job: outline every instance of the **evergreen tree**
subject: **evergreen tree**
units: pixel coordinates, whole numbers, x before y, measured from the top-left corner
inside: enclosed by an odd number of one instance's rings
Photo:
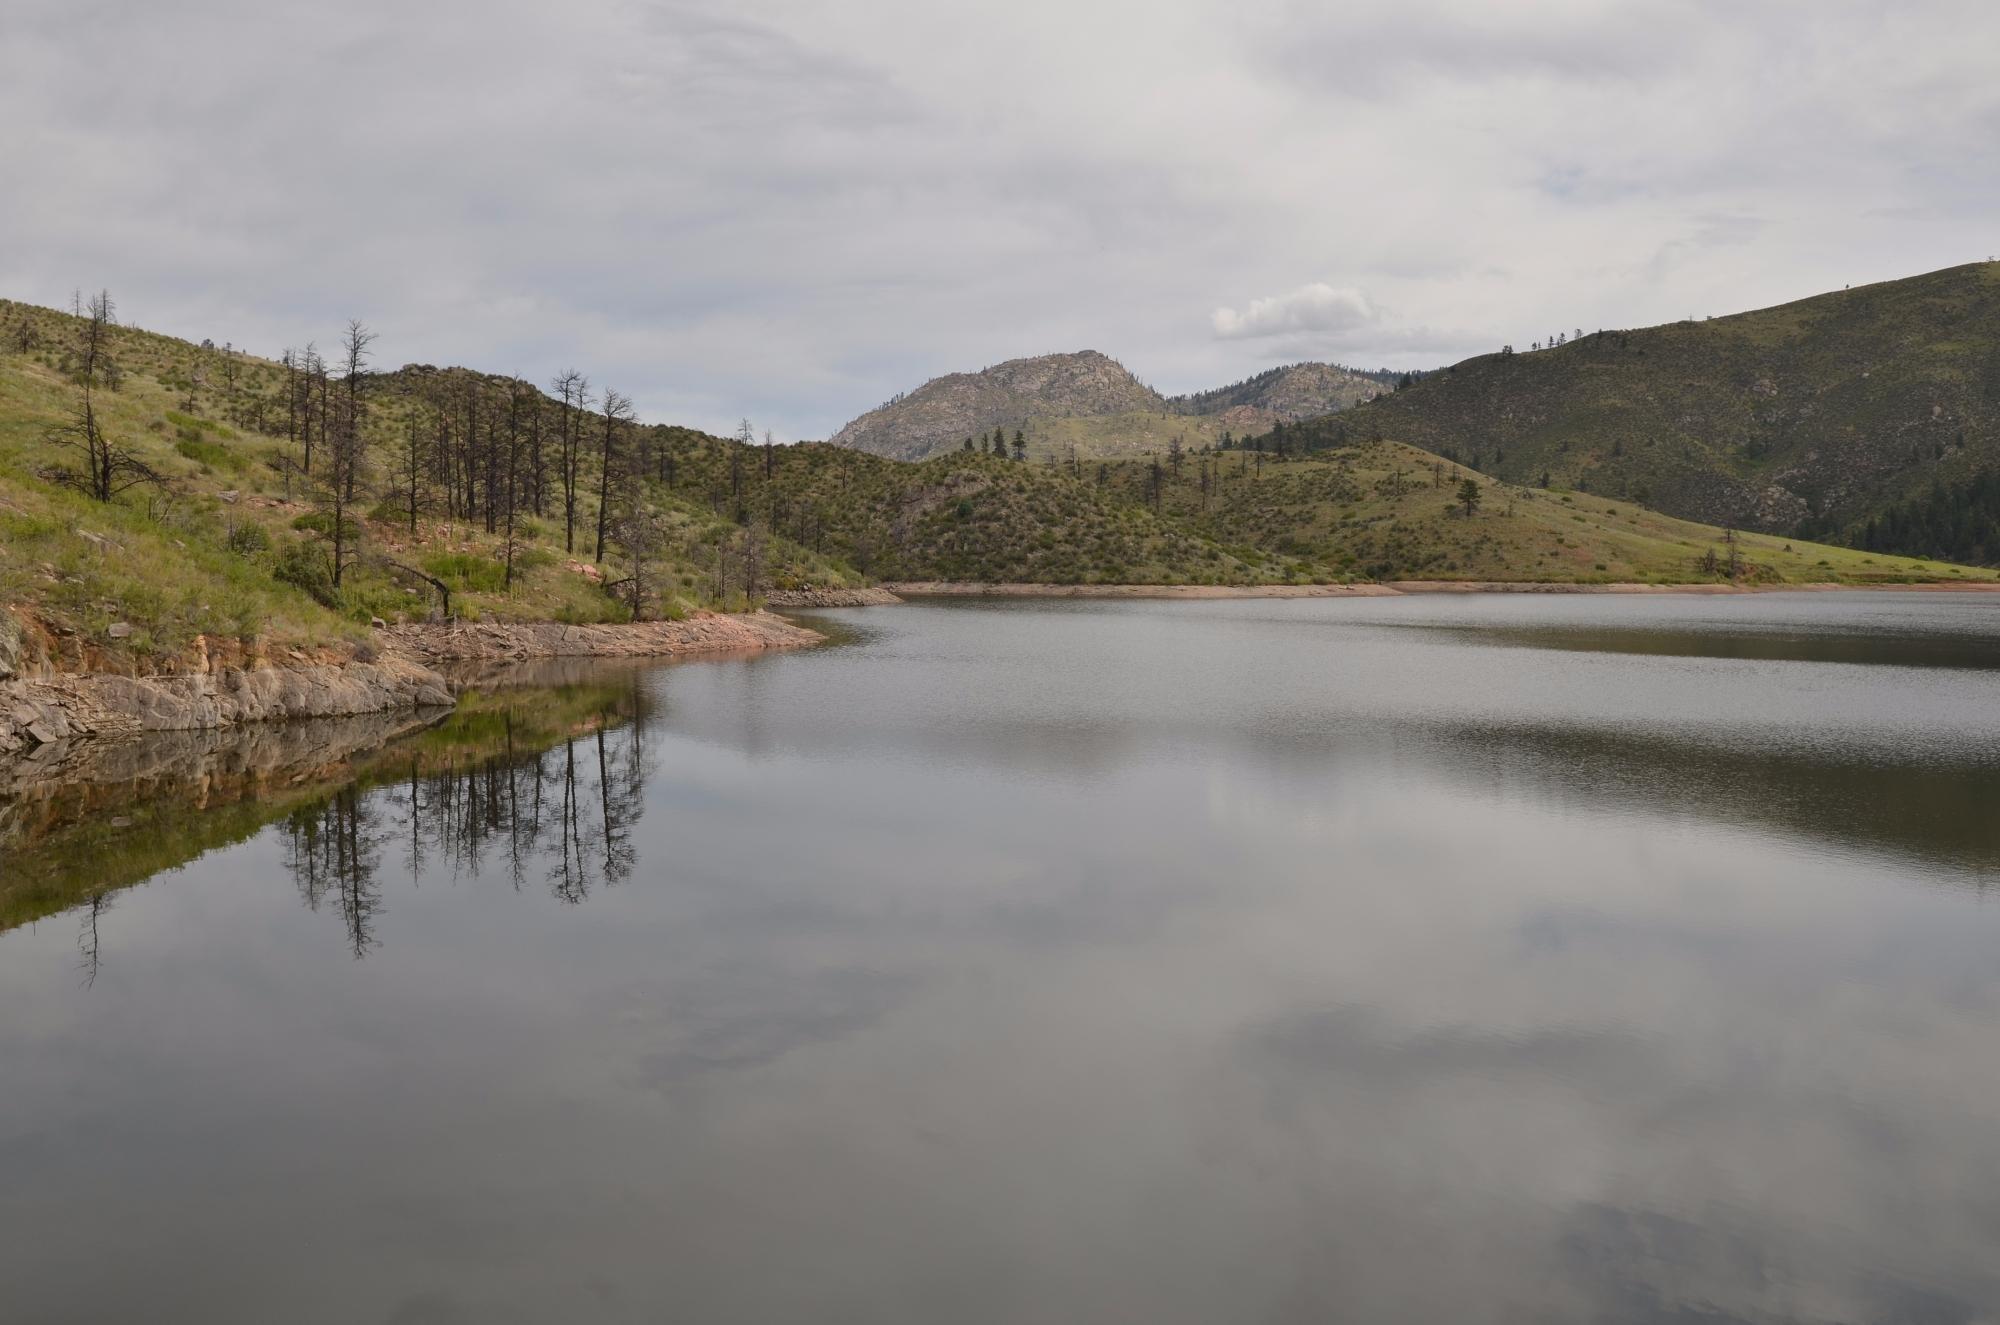
[[[1483,495],[1479,484],[1468,476],[1460,485],[1457,495],[1457,503],[1463,507],[1465,515],[1469,518],[1475,515],[1481,504]]]

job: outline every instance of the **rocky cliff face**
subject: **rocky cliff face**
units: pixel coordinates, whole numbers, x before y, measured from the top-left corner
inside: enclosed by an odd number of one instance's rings
[[[1167,408],[1164,399],[1115,361],[1093,350],[1009,361],[975,373],[958,373],[936,378],[906,396],[872,410],[846,425],[831,439],[833,443],[899,459],[917,459],[962,445],[965,438],[1000,427],[1011,431],[1036,418],[1101,416]]]

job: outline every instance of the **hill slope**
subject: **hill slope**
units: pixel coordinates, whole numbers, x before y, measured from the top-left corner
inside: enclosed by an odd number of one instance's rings
[[[914,464],[828,444],[757,448],[684,429],[583,412],[516,379],[420,366],[355,375],[353,406],[343,378],[301,379],[283,364],[114,326],[94,376],[80,365],[77,317],[0,304],[0,610],[0,668],[4,680],[22,641],[70,670],[163,670],[198,656],[226,660],[281,649],[363,647],[370,619],[423,619],[449,602],[454,615],[517,620],[623,621],[636,580],[645,615],[748,606],[767,590],[848,586],[871,579],[1240,584],[1419,575],[1502,579],[1713,578],[1702,562],[1723,535],[1611,502],[1492,487],[1478,516],[1452,518],[1444,463],[1397,445],[1348,445],[1314,457],[1208,450],[1184,440],[1178,456],[1050,464],[959,452]],[[72,422],[87,393],[99,432],[154,479],[101,500],[52,480],[51,467],[75,458],[50,432]],[[1741,549],[1750,576],[1783,579],[1947,578],[1956,572],[1866,554],[1763,546]],[[352,412],[360,456],[344,485],[327,468]],[[1188,431],[1227,415],[1157,415]],[[1926,527],[1973,508],[1948,502]],[[1301,439],[1320,424],[1295,424],[1282,436]]]
[[[1279,457],[1241,451],[1182,457],[1179,467],[1156,459],[1105,464],[1104,485],[1127,501],[1154,506],[1210,537],[1314,568],[1322,577],[1502,581],[1702,583],[1736,579],[1750,583],[1992,581],[1994,574],[1766,535],[1739,535],[1591,494],[1511,485],[1461,468],[1415,447],[1388,441],[1358,443],[1308,456]],[[1476,508],[1468,514],[1460,493],[1467,479],[1479,490]]]
[[[1263,554],[1225,548],[1173,519],[1166,519],[1053,466],[954,451],[920,463],[890,460],[822,442],[745,452],[737,443],[684,429],[659,429],[673,465],[675,491],[787,534],[797,543],[878,579],[1064,583],[1150,583],[1257,584],[1283,579],[1295,568],[1274,565]]]
[[[438,606],[443,585],[458,616],[522,620],[623,621],[631,609],[604,587],[629,573],[628,518],[645,527],[644,610],[660,616],[743,604],[775,580],[832,585],[859,582],[854,573],[773,534],[758,549],[763,583],[746,584],[740,550],[748,531],[636,475],[639,430],[627,424],[616,432],[614,485],[600,482],[602,417],[566,409],[523,383],[455,369],[362,374],[362,453],[346,503],[342,583],[332,584],[327,446],[344,384],[337,376],[314,392],[319,451],[309,472],[293,413],[299,402],[284,365],[121,326],[108,329],[108,362],[91,395],[97,430],[152,478],[102,500],[51,479],[50,469],[76,459],[50,432],[70,424],[83,395],[76,347],[82,320],[50,310],[0,303],[0,606],[24,609],[37,651],[71,670],[148,670],[174,665],[199,636],[253,653],[273,647],[353,647],[374,617],[421,620]],[[568,420],[577,434],[575,547],[564,535],[557,440]],[[592,554],[600,492],[617,518],[601,562]],[[530,445],[543,451],[537,484]]]
[[[1774,532],[1828,534],[1857,529],[1890,506],[1941,485],[1959,487],[2000,466],[2000,263],[1982,263],[1828,294],[1757,312],[1636,330],[1588,333],[1552,349],[1478,357],[1444,369],[1337,419],[1299,426],[1294,443],[1381,437],[1399,438],[1517,483],[1550,482],[1632,499],[1685,518]]]
[[[1218,442],[1225,432],[1238,436],[1351,407],[1393,384],[1393,374],[1359,372],[1331,364],[1303,363],[1274,368],[1229,386],[1172,398],[1162,397],[1111,358],[1092,350],[1014,360],[974,373],[957,373],[938,378],[851,421],[830,439],[834,444],[910,461],[961,448],[968,437],[984,447],[994,429],[1023,433],[1028,455],[1038,458],[1129,454],[1164,446],[1175,436],[1189,449]]]
[[[1173,398],[1170,402],[1180,414],[1213,415],[1248,408],[1269,416],[1267,422],[1291,422],[1321,416],[1352,407],[1393,386],[1397,375],[1385,371],[1363,372],[1328,363],[1306,362],[1273,368],[1228,386]]]
[[[997,428],[1016,429],[1034,418],[1109,415],[1165,409],[1162,398],[1112,359],[1094,350],[1013,360],[973,373],[954,373],[936,379],[851,421],[830,439],[832,443],[898,459],[919,459],[960,445],[965,438]]]

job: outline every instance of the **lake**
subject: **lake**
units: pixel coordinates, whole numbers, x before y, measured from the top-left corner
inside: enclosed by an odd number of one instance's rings
[[[1704,597],[1444,597],[1287,601],[948,603],[812,614],[839,642],[810,652],[650,668],[583,666],[495,679],[438,726],[397,719],[165,741],[20,791],[0,880],[0,1316],[10,1321],[1969,1322],[2000,1318],[2000,597],[1862,592]]]

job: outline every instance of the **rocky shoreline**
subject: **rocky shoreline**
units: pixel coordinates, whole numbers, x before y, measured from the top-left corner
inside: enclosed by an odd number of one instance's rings
[[[451,684],[435,665],[459,661],[492,662],[561,657],[658,658],[739,653],[814,645],[824,637],[765,612],[734,616],[703,615],[676,622],[577,626],[552,623],[384,627],[354,658],[314,661],[302,655],[245,666],[213,665],[204,643],[187,670],[153,676],[37,672],[14,653],[0,679],[0,756],[48,756],[75,740],[149,732],[214,730],[252,722],[450,708],[456,702]]]
[[[644,622],[620,625],[567,625],[559,623],[463,623],[448,625],[399,625],[377,630],[386,648],[427,664],[451,661],[506,661],[574,657],[622,657],[669,658],[698,654],[735,653],[808,646],[822,642],[823,636],[766,611],[734,615],[704,614],[677,621]]]
[[[888,589],[878,588],[774,590],[765,596],[766,607],[782,609],[855,607],[898,604],[904,601]]]

